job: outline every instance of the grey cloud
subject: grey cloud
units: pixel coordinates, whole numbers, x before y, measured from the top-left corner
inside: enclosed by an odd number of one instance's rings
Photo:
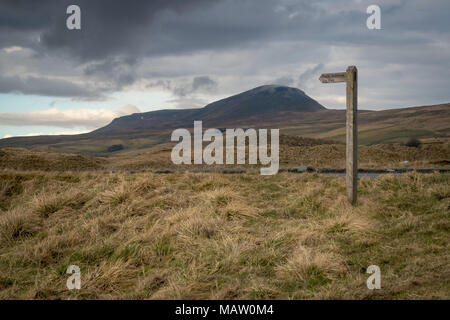
[[[177,98],[169,101],[171,103],[177,108],[197,108],[206,105],[209,101],[195,96],[198,92],[207,93],[215,92],[218,87],[218,82],[208,76],[197,76],[187,81],[184,79],[176,79],[170,80],[166,79],[162,79],[155,81],[150,81],[146,86],[149,88],[160,88],[171,91]]]
[[[379,1],[383,11],[383,27],[393,32],[387,33],[370,34],[365,25],[367,1],[330,1],[312,2],[308,1],[264,0],[253,1],[201,0],[180,1],[172,0],[139,0],[123,2],[81,0],[77,1],[82,13],[82,30],[70,31],[65,26],[65,10],[72,1],[15,1],[5,0],[0,5],[0,31],[30,34],[37,31],[41,33],[41,44],[31,38],[23,37],[38,51],[61,50],[70,56],[74,56],[84,62],[95,61],[122,55],[138,60],[144,56],[184,53],[197,50],[226,48],[244,45],[248,46],[261,41],[282,39],[291,40],[299,39],[319,42],[363,44],[378,41],[393,43],[404,42],[428,42],[428,38],[418,38],[412,31],[441,31],[449,26],[442,6],[450,9],[448,2],[435,0],[433,5],[425,5],[417,1],[396,1],[392,4],[386,1]],[[417,10],[417,6],[427,10]],[[12,43],[6,39],[2,41]]]
[[[199,6],[206,6],[215,1],[207,0],[193,0],[189,1],[167,0],[133,0],[125,2],[119,1],[93,0],[78,0],[76,4],[81,7],[81,17],[82,25],[81,30],[71,31],[66,28],[66,8],[74,2],[67,0],[54,1],[50,0],[34,1],[17,1],[5,0],[0,3],[0,31],[40,31],[41,37],[41,44],[40,48],[34,41],[34,45],[41,50],[60,50],[69,55],[73,55],[83,61],[89,61],[101,59],[119,54],[135,55],[127,49],[131,46],[136,53],[144,54],[152,40],[148,31],[157,17],[166,11],[171,11],[180,13],[188,11]]]
[[[167,101],[173,104],[175,108],[197,108],[205,106],[209,101],[197,96],[198,93],[208,93],[215,92],[218,87],[218,82],[208,76],[197,76],[189,80],[184,79],[162,80],[152,81],[146,85],[149,88],[162,88],[171,91],[177,98]]]
[[[166,90],[171,90],[172,88],[172,84],[171,80],[160,80],[162,79],[156,81],[152,81],[145,86],[148,88],[154,88],[158,87],[162,88]]]
[[[294,79],[290,76],[283,76],[281,77],[276,79],[269,84],[273,84],[286,86],[290,86],[294,84]]]
[[[110,90],[119,90],[125,86],[133,84],[137,79],[136,74],[134,67],[137,61],[133,59],[121,58],[108,58],[102,61],[90,63],[85,67],[83,72],[86,76],[106,82],[111,86]]]
[[[192,83],[192,87],[193,91],[196,91],[200,89],[212,90],[216,88],[217,86],[217,82],[207,76],[200,76],[194,78]]]
[[[45,66],[36,67],[35,74],[42,72],[46,77],[75,70],[79,78],[97,84],[89,90],[73,87],[69,90],[68,83],[60,84],[56,93],[92,96],[94,90],[102,95],[119,90],[140,80],[148,81],[148,87],[156,86],[173,92],[189,104],[188,99],[200,99],[194,95],[235,93],[253,86],[274,81],[286,85],[298,84],[302,88],[306,87],[316,96],[341,93],[340,88],[320,86],[316,78],[318,73],[339,71],[351,63],[360,66],[361,91],[371,104],[410,103],[412,99],[419,104],[429,101],[450,99],[448,89],[448,78],[450,22],[447,16],[450,9],[449,0],[378,0],[382,13],[382,30],[373,31],[366,28],[366,7],[374,2],[367,0],[335,0],[331,1],[271,0],[240,1],[234,0],[201,0],[189,1],[161,0],[149,1],[139,0],[124,2],[81,0],[77,2],[82,10],[82,31],[68,31],[65,27],[67,0],[16,1],[4,0],[0,2],[0,48],[15,45],[31,48],[42,61],[46,61]],[[52,89],[32,81],[25,85],[20,81],[11,82],[11,73],[5,86],[26,92],[52,93]],[[422,82],[407,80],[402,76],[412,68]],[[193,79],[198,73],[209,74],[207,78]],[[9,64],[0,55],[0,68]],[[52,66],[51,60],[66,60],[67,64],[59,61]],[[389,65],[395,72],[384,72]],[[395,94],[390,91],[395,82]],[[18,57],[13,64],[21,64]]]
[[[203,92],[209,92],[214,91],[217,87],[217,82],[209,77],[207,76],[197,76],[192,79],[192,82],[188,83],[184,83],[176,85],[172,90],[174,94],[180,97],[184,97],[200,91]]]
[[[7,93],[16,92],[24,94],[44,95],[48,96],[63,97],[92,98],[100,98],[99,93],[89,90],[86,86],[82,86],[65,80],[59,80],[42,77],[26,77],[22,78],[17,76],[8,77],[0,76],[0,93]]]
[[[324,64],[320,63],[311,68],[309,68],[302,73],[299,77],[298,85],[301,87],[304,87],[313,80],[317,80],[319,74],[322,69],[323,71]]]

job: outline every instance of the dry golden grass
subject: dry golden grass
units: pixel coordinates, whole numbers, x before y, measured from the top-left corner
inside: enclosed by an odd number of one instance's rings
[[[344,179],[335,177],[324,177],[314,174],[261,176],[257,174],[228,175],[209,173],[176,173],[172,174],[77,172],[67,173],[3,170],[0,174],[0,293],[1,299],[177,299],[268,299],[315,299],[450,298],[450,266],[449,237],[450,175],[420,175],[412,173],[402,176],[387,175],[372,179],[364,178],[359,181],[360,196],[358,206],[352,207],[346,202]],[[372,264],[380,265],[382,273],[382,291],[367,290],[365,268]],[[71,263],[81,267],[81,290],[68,291],[66,287],[66,269]]]
[[[21,240],[33,236],[37,232],[38,228],[39,221],[33,215],[29,214],[19,211],[13,209],[3,214],[0,218],[0,242],[5,245],[12,245],[17,240]]]
[[[174,144],[163,144],[152,148],[119,153],[108,158],[98,158],[69,154],[63,154],[16,148],[5,148],[0,150],[0,169],[27,170],[37,170],[54,172],[83,171],[125,172],[162,171],[190,171],[221,172],[228,170],[258,171],[259,165],[174,165],[171,160],[171,151]],[[418,148],[395,145],[384,145],[358,146],[358,163],[360,168],[369,169],[404,168],[403,161],[409,161],[408,168],[450,168],[450,146],[447,142],[442,144],[424,145]],[[332,143],[327,141],[282,135],[280,139],[280,169],[289,169],[301,165],[311,166],[315,168],[324,168],[341,169],[345,168],[345,145]],[[8,188],[4,183],[0,181],[0,188]],[[248,146],[245,153],[248,162]]]

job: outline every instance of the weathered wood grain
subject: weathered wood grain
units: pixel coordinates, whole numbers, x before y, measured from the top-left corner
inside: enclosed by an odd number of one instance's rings
[[[332,73],[322,74],[319,79],[322,83],[333,83],[346,82],[346,72],[342,72],[338,73]]]
[[[347,82],[346,95],[346,149],[346,174],[347,196],[350,203],[356,204],[357,200],[357,177],[358,173],[357,156],[357,68],[354,66],[348,66],[346,73]]]

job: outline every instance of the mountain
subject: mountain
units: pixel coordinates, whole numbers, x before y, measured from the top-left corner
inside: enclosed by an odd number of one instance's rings
[[[230,119],[235,119],[245,117],[250,117],[257,114],[263,114],[269,112],[292,111],[313,112],[327,109],[326,108],[308,96],[302,91],[296,88],[272,85],[266,85],[218,101],[212,103],[201,109],[201,117],[205,119],[211,118]]]
[[[161,110],[143,113],[139,113],[126,116],[115,119],[108,125],[92,132],[96,134],[112,134],[122,132],[163,129],[168,128],[191,127],[194,120],[200,120],[204,121],[205,125],[218,126],[254,117],[265,117],[271,114],[289,111],[298,112],[313,112],[326,110],[326,108],[300,90],[296,88],[272,85],[265,85],[253,89],[209,104],[203,108],[197,109]]]
[[[193,129],[193,120],[203,120],[203,128],[279,128],[281,134],[340,141],[345,143],[345,110],[334,110],[326,108],[299,89],[281,86],[266,85],[214,102],[202,108],[162,110],[134,114],[114,119],[110,124],[89,133],[77,135],[18,137],[0,139],[0,147],[22,147],[61,152],[94,155],[110,155],[111,146],[121,145],[124,149],[118,153],[152,147],[159,144],[168,142],[172,131],[177,128]],[[448,141],[450,136],[450,102],[440,105],[412,107],[379,111],[358,110],[358,140],[360,144],[370,144],[404,142],[413,137],[432,143]]]

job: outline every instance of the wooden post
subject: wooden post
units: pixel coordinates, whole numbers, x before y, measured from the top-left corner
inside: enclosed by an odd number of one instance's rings
[[[322,74],[319,79],[323,83],[331,83],[346,82],[346,174],[347,196],[349,201],[353,206],[357,201],[357,179],[358,175],[357,152],[357,68],[354,66],[349,66],[345,72],[336,73]]]
[[[347,196],[350,203],[354,205],[357,201],[357,178],[358,174],[357,155],[357,68],[354,66],[347,67],[346,76],[347,83],[346,88],[346,174]]]

